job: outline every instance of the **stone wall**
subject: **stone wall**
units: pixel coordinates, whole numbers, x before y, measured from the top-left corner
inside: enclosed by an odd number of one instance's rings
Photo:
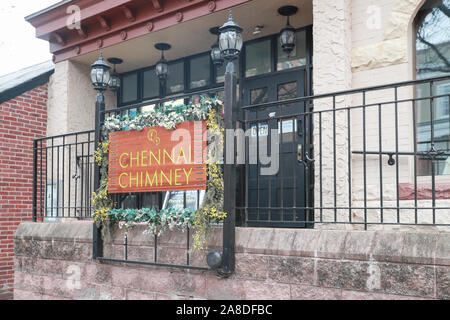
[[[229,279],[222,279],[213,271],[191,271],[162,267],[140,267],[122,264],[105,264],[92,261],[92,224],[88,222],[59,224],[43,224],[23,223],[18,229],[15,239],[15,299],[151,299],[254,299],[258,300],[275,299],[450,299],[450,233],[429,233],[332,231],[277,229],[236,229],[236,272]],[[130,248],[142,252],[151,247],[151,241],[142,235],[142,229],[129,233]],[[160,243],[165,249],[178,248],[180,234],[175,232],[161,237]],[[116,234],[113,241],[108,242],[105,248],[105,256],[119,252],[124,234]],[[212,240],[213,245],[220,244],[220,229]]]

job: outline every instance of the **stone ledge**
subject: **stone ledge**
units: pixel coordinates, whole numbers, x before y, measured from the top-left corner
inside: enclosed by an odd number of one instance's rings
[[[315,258],[326,259],[335,259],[433,265],[450,266],[450,233],[423,232],[356,231],[297,229],[247,228],[236,228],[236,252],[241,253]],[[31,239],[33,243],[40,242],[52,242],[52,248],[57,249],[56,241],[64,242],[87,243],[92,243],[92,222],[50,223],[27,223],[21,224],[17,230],[15,237],[18,244]],[[129,244],[133,246],[145,245],[150,246],[152,241],[146,242],[140,229],[129,233]],[[174,247],[174,243],[182,240],[177,232],[167,232],[158,242],[161,246]],[[213,241],[209,244],[215,247],[221,247],[222,229],[215,228],[212,237]],[[123,237],[121,233],[116,233],[116,242]],[[36,251],[33,255],[38,255],[41,253]]]

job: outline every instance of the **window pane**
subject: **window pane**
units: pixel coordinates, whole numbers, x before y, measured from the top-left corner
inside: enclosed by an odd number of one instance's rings
[[[428,0],[417,15],[420,23],[417,27],[416,45],[417,79],[436,77],[450,74],[450,18],[442,8],[450,8],[450,0],[434,1]],[[416,86],[417,98],[425,98],[416,102],[417,128],[417,150],[425,153],[429,152],[433,145],[436,150],[446,152],[450,151],[450,140],[449,101],[448,97],[429,99],[430,96],[450,94],[450,81],[433,82],[432,89],[428,83]],[[434,162],[435,175],[450,175],[450,157],[440,156]],[[433,173],[433,163],[429,157],[418,157],[418,175],[429,176]]]
[[[253,89],[251,90],[250,95],[250,100],[251,98],[250,104],[253,105],[265,103],[269,102],[268,89],[267,87],[263,87],[265,88]]]
[[[297,67],[306,66],[306,30],[296,31],[296,45],[289,57],[282,49],[279,39],[277,44],[278,50],[278,55],[277,70],[284,70]]]
[[[178,63],[169,65],[169,73],[167,81],[167,93],[175,93],[180,92],[184,90],[184,62],[180,62]]]
[[[271,44],[270,40],[266,40],[251,44],[246,46],[246,72],[245,76],[249,77],[271,72]]]
[[[132,102],[137,100],[138,99],[137,84],[138,78],[137,73],[133,73],[125,76],[123,78],[122,100],[123,103]]]
[[[159,86],[159,80],[154,69],[150,69],[152,70],[145,71],[143,75],[143,95],[144,99],[152,98],[156,97],[160,95]]]
[[[210,58],[209,54],[204,56],[191,59],[190,64],[190,87],[191,89],[204,87],[210,85]]]

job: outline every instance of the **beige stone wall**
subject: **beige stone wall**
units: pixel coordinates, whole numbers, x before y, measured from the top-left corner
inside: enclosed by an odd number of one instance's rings
[[[366,0],[332,1],[313,0],[314,56],[314,94],[320,94],[414,80],[414,32],[413,21],[424,0],[390,0],[370,1]],[[347,109],[334,113],[329,111],[314,115],[315,135],[314,139],[316,164],[315,207],[348,207],[349,201],[348,174],[348,151],[363,151],[363,109],[355,109],[350,112],[351,142],[347,139],[349,123]],[[367,188],[367,206],[372,207],[380,207],[382,199],[384,207],[397,207],[396,190],[397,183],[413,183],[413,173],[414,157],[401,157],[399,163],[399,173],[397,178],[396,166],[387,165],[388,158],[384,156],[382,161],[383,173],[383,196],[381,196],[380,179],[380,160],[378,156],[367,156],[366,180]],[[412,152],[414,148],[412,102],[398,103],[398,133],[395,129],[395,104],[382,104],[382,151],[396,151],[395,138],[398,134],[399,152]],[[394,89],[369,92],[366,96],[365,104],[376,104],[366,109],[365,121],[366,151],[380,151],[379,139],[378,104],[394,100]],[[352,207],[360,207],[364,205],[364,164],[362,155],[351,154]],[[364,210],[325,210],[316,211],[316,220],[332,221],[336,218],[341,222],[350,221],[364,221]],[[380,222],[383,214],[383,222],[397,222],[397,210],[388,210],[382,211],[374,209],[366,211],[371,222]],[[335,102],[337,108],[362,105],[363,101],[362,94],[338,96]],[[332,110],[333,106],[332,98],[315,100],[315,111]],[[399,88],[397,94],[399,99],[410,99],[414,97],[414,87]],[[402,210],[400,215],[402,223],[415,222],[415,212],[410,210]],[[432,215],[430,210],[419,210],[419,223],[430,223]],[[449,223],[449,212],[439,211],[435,214],[440,223]],[[336,120],[336,158],[334,158],[333,137],[333,124]],[[414,201],[400,201],[400,207],[414,207]],[[336,161],[336,204],[334,200],[334,161]],[[431,200],[418,202],[419,207],[431,207]],[[324,228],[345,228],[350,226],[342,225],[325,225]],[[418,183],[430,183],[430,178],[420,177]],[[322,198],[320,191],[320,166],[322,170]],[[437,177],[437,183],[449,181],[444,177]],[[321,117],[322,138],[319,134],[319,117]],[[438,201],[437,206],[448,206],[444,201]],[[319,152],[322,143],[322,158]]]
[[[56,64],[54,75],[50,78],[48,107],[49,113],[47,135],[51,136],[94,129],[95,109],[95,105],[96,93],[93,89],[90,78],[90,66],[70,61],[64,61]],[[106,91],[105,96],[107,109],[116,107],[116,99],[113,93]]]

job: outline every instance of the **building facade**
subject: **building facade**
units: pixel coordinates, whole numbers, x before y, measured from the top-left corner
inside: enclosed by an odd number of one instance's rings
[[[16,235],[16,298],[240,298],[306,299],[311,298],[448,298],[450,201],[449,122],[450,3],[446,0],[385,0],[381,1],[341,0],[336,1],[298,0],[281,1],[255,0],[180,1],[172,0],[96,2],[82,0],[64,2],[25,18],[36,28],[37,37],[49,41],[56,67],[48,86],[46,138],[35,141],[33,213],[36,220],[43,219],[45,224],[23,224]],[[126,242],[117,234],[103,244],[103,255],[93,255],[105,259],[102,264],[90,258],[89,245],[97,239],[90,228],[91,222],[47,223],[76,219],[89,219],[91,215],[91,195],[95,188],[95,167],[92,158],[95,147],[95,95],[90,78],[91,66],[101,52],[105,58],[120,58],[123,62],[115,66],[120,76],[120,91],[105,91],[107,116],[121,113],[132,117],[163,105],[196,102],[201,94],[225,98],[225,66],[213,64],[210,52],[218,37],[209,30],[224,23],[231,8],[234,20],[243,28],[244,44],[239,59],[234,62],[237,75],[236,127],[251,130],[244,147],[245,161],[236,165],[236,200],[231,234],[229,220],[215,231],[209,249],[233,248],[236,271],[227,279],[217,280],[203,269],[172,274],[163,267],[186,266],[184,259],[186,248],[179,247],[180,236],[175,232],[160,239],[142,238],[139,232],[127,234]],[[162,193],[121,194],[115,199],[122,208],[164,208],[166,194]],[[279,164],[276,174],[267,176],[260,173],[267,166],[250,160],[253,153],[266,147],[276,135]],[[295,28],[295,48],[288,55],[280,42],[280,32],[287,24],[279,8],[287,5],[296,7],[288,22]],[[164,42],[171,45],[163,54],[168,61],[168,79],[160,82],[155,70],[161,54],[153,45]],[[79,271],[79,288],[64,288],[69,266]],[[150,260],[157,265],[148,268],[131,266],[127,276],[126,267],[113,264],[123,260],[123,255],[135,265]],[[205,266],[205,254],[187,254],[187,265]],[[417,284],[412,281],[419,273],[424,275]],[[32,253],[31,237],[39,249]],[[230,248],[226,242],[227,235],[234,240]],[[406,271],[409,281],[400,280]],[[50,283],[42,289],[40,282]]]

